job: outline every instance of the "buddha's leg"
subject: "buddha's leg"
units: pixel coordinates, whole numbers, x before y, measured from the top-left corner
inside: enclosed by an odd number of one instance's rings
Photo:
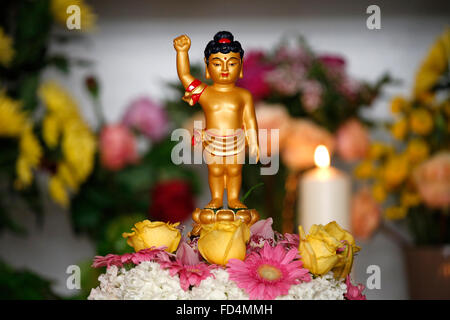
[[[227,187],[228,207],[234,209],[239,208],[246,208],[245,204],[239,201],[239,196],[241,187],[242,177],[242,170],[243,164],[227,164],[226,166],[227,184],[226,189]]]
[[[224,173],[225,171],[224,164],[216,164],[212,163],[208,165],[208,176],[209,186],[211,194],[211,201],[204,207],[214,209],[219,208],[223,206],[224,181]]]

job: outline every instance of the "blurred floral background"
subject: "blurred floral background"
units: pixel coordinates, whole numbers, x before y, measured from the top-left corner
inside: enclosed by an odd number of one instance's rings
[[[333,10],[302,2],[287,1],[284,10],[276,11],[273,21],[290,18],[271,33],[262,27],[272,6],[264,3],[256,13],[246,6],[233,17],[242,28],[242,32],[227,19],[209,20],[215,15],[208,10],[186,17],[178,8],[132,1],[129,11],[123,12],[122,2],[55,0],[3,1],[0,22],[0,276],[1,298],[34,299],[85,298],[96,284],[99,271],[90,267],[93,255],[130,252],[121,234],[142,219],[189,223],[194,207],[203,206],[209,196],[204,168],[191,165],[176,166],[170,160],[171,149],[176,143],[170,139],[171,130],[182,127],[192,130],[194,120],[203,120],[199,107],[190,108],[181,98],[183,91],[176,78],[175,57],[171,43],[175,36],[185,33],[192,37],[191,60],[193,74],[203,80],[202,46],[220,29],[230,29],[245,48],[244,78],[237,84],[253,92],[259,128],[280,130],[280,168],[277,175],[260,176],[260,165],[244,165],[243,193],[258,185],[245,201],[247,205],[258,210],[262,217],[273,217],[275,229],[294,232],[298,181],[304,171],[314,166],[313,153],[316,145],[325,144],[332,155],[333,164],[353,175],[352,230],[366,253],[356,270],[358,282],[365,282],[367,265],[382,264],[383,288],[368,293],[368,298],[415,298],[422,287],[413,280],[425,273],[435,276],[428,283],[444,278],[450,282],[450,263],[444,247],[450,244],[450,106],[449,87],[450,33],[441,7],[448,7],[445,2],[427,5],[421,12],[422,1],[414,1],[406,11],[401,7],[381,3],[383,17],[381,30],[368,30],[365,25],[366,7],[363,2],[355,9],[347,2]],[[415,261],[434,252],[435,269],[404,269],[403,257],[388,263],[389,257],[404,253],[406,261]],[[64,290],[68,265],[80,265],[82,277],[81,290]],[[66,7],[76,3],[81,9],[81,30],[68,30]],[[325,28],[314,22],[314,16],[320,21],[332,21],[337,29]],[[420,29],[418,41],[413,41],[417,33],[404,31],[410,24]],[[406,34],[411,39],[412,47],[396,41]],[[390,59],[408,61],[396,69]],[[353,42],[352,53],[344,44]],[[317,41],[323,34],[328,42]],[[310,17],[299,23],[297,17]],[[203,24],[191,25],[203,18]],[[175,28],[172,21],[182,21]],[[404,276],[392,284],[391,279]],[[356,25],[359,31],[348,31]],[[262,150],[270,154],[277,150]]]

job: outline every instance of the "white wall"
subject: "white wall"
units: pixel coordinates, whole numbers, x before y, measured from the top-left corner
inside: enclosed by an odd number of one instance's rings
[[[111,121],[118,121],[130,99],[146,94],[156,99],[163,99],[169,94],[164,85],[165,81],[176,79],[175,56],[171,40],[179,34],[187,34],[192,38],[191,61],[200,61],[206,44],[218,30],[230,30],[242,44],[245,50],[256,48],[270,49],[286,34],[303,34],[315,51],[341,54],[347,59],[350,74],[361,79],[374,80],[385,71],[404,81],[402,86],[389,88],[386,97],[380,99],[367,115],[374,118],[386,118],[388,114],[387,101],[390,95],[400,93],[408,94],[417,67],[436,37],[441,33],[449,19],[449,5],[444,1],[407,1],[397,2],[377,1],[381,8],[382,30],[367,30],[365,9],[372,2],[366,1],[351,2],[347,1],[239,1],[235,0],[219,1],[175,1],[155,2],[131,0],[125,1],[95,1],[95,7],[99,17],[98,30],[80,43],[74,44],[64,49],[75,57],[83,57],[95,61],[94,72],[100,78],[102,88],[101,95],[107,119]],[[67,217],[62,213],[57,219],[68,236],[55,239],[42,231],[34,231],[28,241],[16,239],[12,236],[2,236],[0,244],[0,255],[15,265],[28,267],[60,281],[55,287],[59,292],[69,294],[65,287],[65,267],[73,262],[74,258],[68,254],[58,254],[74,248],[77,258],[93,256],[93,248],[70,234]],[[382,289],[368,291],[368,298],[400,299],[407,298],[401,253],[392,241],[382,235],[377,235],[371,242],[361,244],[363,249],[357,260],[355,274],[358,281],[364,281],[366,267],[371,264],[379,264],[382,271]],[[81,81],[88,70],[75,70],[68,79],[54,73],[48,73],[46,77],[59,79],[69,87],[81,104],[86,117],[93,123],[94,119],[86,94],[81,87]],[[45,230],[55,221],[55,209],[50,205]],[[49,259],[39,259],[52,254],[58,255],[55,263],[49,263]],[[42,245],[51,241],[52,246]]]

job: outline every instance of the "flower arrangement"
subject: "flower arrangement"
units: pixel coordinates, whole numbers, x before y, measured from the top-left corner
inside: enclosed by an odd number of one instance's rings
[[[144,221],[136,223],[133,234],[124,233],[129,245],[134,247],[136,252],[122,255],[109,254],[95,257],[93,267],[107,267],[106,273],[99,277],[100,285],[91,291],[89,299],[262,299],[266,300],[279,299],[365,299],[362,285],[353,286],[349,274],[351,270],[355,245],[353,237],[334,222],[324,226],[315,224],[306,237],[300,226],[301,237],[291,234],[280,234],[273,231],[271,218],[259,221],[249,228],[242,221],[228,222],[220,222],[221,226],[205,225],[199,237],[180,240],[181,232],[168,223]],[[329,251],[324,255],[324,248]]]
[[[364,237],[369,237],[378,225],[376,202],[385,206],[384,215],[388,220],[407,221],[414,243],[418,245],[450,243],[450,221],[448,217],[450,202],[450,119],[449,62],[450,32],[448,28],[432,46],[417,73],[413,92],[411,97],[398,96],[393,98],[390,105],[395,121],[385,126],[391,137],[391,142],[373,142],[367,157],[355,170],[355,175],[371,185],[371,193],[367,188],[362,191],[365,199],[353,213],[354,221],[361,221],[362,211],[371,212],[370,227],[362,223],[360,230],[365,227]]]

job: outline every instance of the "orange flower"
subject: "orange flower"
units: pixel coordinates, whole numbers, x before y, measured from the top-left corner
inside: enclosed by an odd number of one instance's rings
[[[318,145],[325,145],[331,154],[335,143],[334,142],[333,136],[326,130],[307,120],[294,120],[291,122],[289,135],[286,136],[284,143],[283,150],[281,151],[282,157],[282,161],[291,169],[304,169],[314,165],[314,151]]]
[[[354,195],[352,201],[351,213],[352,231],[355,237],[362,239],[369,239],[373,233],[379,225],[381,216],[381,211],[379,206],[373,197],[369,189],[368,188],[364,188]]]
[[[337,151],[341,158],[347,161],[353,161],[361,159],[365,157],[368,153],[370,146],[370,141],[367,129],[356,119],[351,119],[346,122],[339,128],[337,132],[336,145]]]
[[[413,175],[414,181],[421,197],[427,206],[434,208],[444,208],[450,206],[450,152],[443,152],[438,154],[437,154],[425,162],[420,165],[414,170]]]

